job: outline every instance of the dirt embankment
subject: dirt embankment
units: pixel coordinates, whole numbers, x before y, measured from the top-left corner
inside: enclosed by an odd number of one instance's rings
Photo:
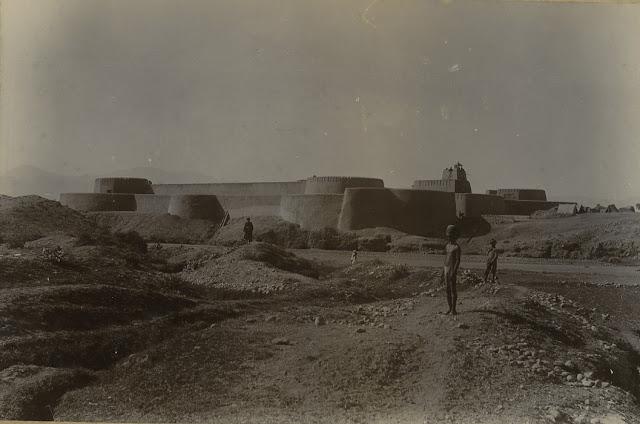
[[[455,319],[435,313],[446,306],[440,269],[416,268],[374,260],[335,269],[298,257],[274,245],[259,242],[237,248],[208,247],[167,247],[140,254],[138,263],[127,262],[122,245],[73,247],[67,262],[56,264],[43,259],[36,250],[16,249],[0,258],[0,408],[3,418],[32,419],[168,422],[214,419],[220,422],[447,422],[544,422],[551,416],[588,420],[614,413],[634,419],[640,416],[635,399],[640,382],[636,369],[640,362],[633,348],[621,339],[617,312],[607,304],[597,313],[573,299],[571,287],[565,284],[563,294],[555,294],[552,284],[536,290],[509,284],[517,275],[501,274],[502,285],[483,284],[474,272],[460,271],[460,316]],[[158,264],[183,264],[183,272],[158,272]],[[626,321],[625,331],[632,335],[635,323]],[[630,288],[626,296],[640,298],[640,294]]]
[[[61,205],[59,202],[53,201],[37,196],[24,196],[18,197],[0,196],[0,244],[5,243],[13,247],[22,247],[24,243],[54,234],[78,235],[83,232],[90,232],[96,225],[80,213]]]
[[[609,261],[613,263],[638,263],[640,259],[640,214],[619,214],[586,214],[569,217],[493,223],[491,234],[469,240],[462,239],[463,250],[467,253],[484,253],[491,238],[498,240],[498,248],[508,256],[547,258],[598,259]]]

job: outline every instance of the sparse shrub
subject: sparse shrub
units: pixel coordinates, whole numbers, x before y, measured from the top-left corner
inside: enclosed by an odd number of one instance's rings
[[[391,236],[375,236],[377,237],[361,238],[357,241],[359,246],[360,250],[366,251],[379,252],[384,252],[389,250],[389,244],[391,241]]]
[[[134,252],[126,252],[123,256],[124,259],[127,264],[128,265],[132,267],[136,267],[140,265],[141,261],[141,259],[140,255]]]
[[[358,242],[357,235],[350,233],[344,233],[332,228],[325,228],[321,230],[310,231],[308,237],[308,247],[329,250],[352,250],[358,247]]]
[[[391,281],[395,281],[403,278],[409,275],[410,271],[409,267],[405,264],[397,264],[399,265],[394,265],[393,268],[392,272],[390,276]]]
[[[65,253],[60,246],[57,246],[53,249],[43,248],[42,253],[43,259],[48,262],[56,264],[62,264],[65,258]]]
[[[84,231],[77,235],[76,245],[79,246],[83,246],[92,245],[96,244],[96,239],[93,234],[92,234],[88,232]]]
[[[18,237],[12,237],[7,240],[7,244],[9,248],[16,249],[21,249],[23,248],[26,241],[25,239]]]
[[[128,248],[133,251],[140,253],[147,253],[147,245],[144,239],[135,231],[129,231],[125,232],[117,232],[113,234],[116,244],[120,247]]]

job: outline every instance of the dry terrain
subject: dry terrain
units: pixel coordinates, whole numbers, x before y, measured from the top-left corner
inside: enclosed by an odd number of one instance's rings
[[[287,250],[264,241],[246,245],[146,245],[137,234],[96,228],[92,218],[58,207],[55,201],[5,199],[0,215],[5,242],[0,248],[0,419],[171,422],[450,423],[640,423],[640,319],[640,272],[637,267],[580,258],[501,258],[498,284],[482,284],[482,257],[466,254],[460,272],[459,316],[441,315],[446,305],[440,275],[441,256],[426,253],[362,252],[358,263],[350,265],[348,252],[321,250]],[[62,246],[62,259],[49,254],[56,245]],[[407,236],[388,234],[394,241]]]

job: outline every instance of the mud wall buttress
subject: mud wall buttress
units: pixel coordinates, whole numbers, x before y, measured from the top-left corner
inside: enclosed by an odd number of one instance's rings
[[[505,203],[505,199],[499,196],[482,194],[468,193],[455,193],[456,208],[456,212],[459,217],[461,213],[466,217],[478,217],[482,215],[500,215],[505,214],[506,208]]]
[[[310,230],[328,228],[337,228],[340,214],[342,208],[343,198],[343,194],[314,194],[306,195],[299,195],[283,196],[281,200],[279,216],[283,219],[298,224],[301,228]]]
[[[94,184],[94,193],[112,193],[141,194],[153,194],[152,184],[149,180],[142,178],[114,177],[109,177],[107,178],[96,178]]]
[[[218,222],[224,218],[225,213],[216,196],[208,195],[176,195],[171,196],[168,209],[169,214],[178,216],[187,219],[203,219]]]
[[[131,194],[118,194],[96,193],[62,193],[60,196],[60,203],[72,209],[80,211],[136,211],[136,202],[135,195]]]
[[[164,214],[168,213],[171,196],[148,194],[135,194],[136,208],[136,212],[142,213],[155,214]]]
[[[340,218],[338,226],[341,231],[348,231],[374,227],[385,227],[394,228],[409,234],[442,237],[446,226],[456,222],[456,206],[454,193],[422,190],[353,188],[345,190]]]

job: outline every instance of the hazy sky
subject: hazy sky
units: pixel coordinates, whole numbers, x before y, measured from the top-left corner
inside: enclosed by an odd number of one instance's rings
[[[582,195],[625,199],[640,193],[640,5],[618,5],[488,1],[362,0],[230,0],[206,1],[2,0],[2,128],[0,172],[25,163],[64,174],[97,173],[148,165],[172,170],[201,172],[221,180],[285,180],[317,175],[381,176],[388,186],[408,186],[416,178],[439,178],[442,168],[460,160],[466,167],[475,192],[491,187],[544,187],[553,195]]]

